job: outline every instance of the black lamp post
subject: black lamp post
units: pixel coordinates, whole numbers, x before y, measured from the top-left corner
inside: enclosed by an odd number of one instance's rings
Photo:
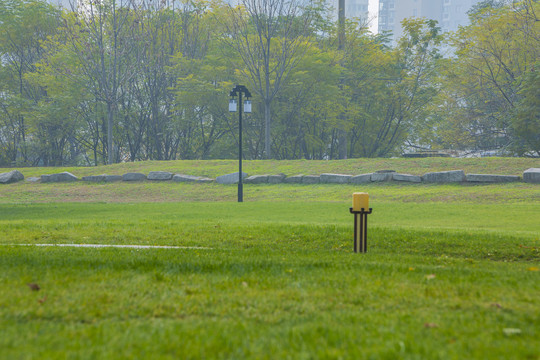
[[[245,113],[251,113],[251,101],[248,99],[251,97],[251,93],[249,91],[244,85],[238,85],[234,87],[230,93],[231,99],[229,103],[229,112],[235,112],[237,103],[236,96],[238,96],[239,110],[239,170],[238,193],[238,202],[243,202],[243,190],[242,167],[242,115],[243,109]],[[244,94],[246,98],[245,105],[242,99],[242,94]]]

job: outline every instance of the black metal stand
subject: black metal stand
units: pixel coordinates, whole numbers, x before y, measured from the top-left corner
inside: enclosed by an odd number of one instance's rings
[[[372,208],[369,208],[369,211],[367,211],[363,208],[359,211],[354,211],[353,208],[350,208],[350,213],[354,215],[354,252],[356,253],[360,252],[363,253],[367,252],[367,215],[372,213]]]

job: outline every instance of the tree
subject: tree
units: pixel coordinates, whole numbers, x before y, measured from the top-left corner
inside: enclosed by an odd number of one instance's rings
[[[237,8],[229,7],[227,14],[229,21],[224,22],[226,32],[221,39],[225,44],[237,52],[242,62],[233,63],[243,79],[247,80],[249,89],[261,98],[264,110],[265,138],[265,158],[272,158],[271,143],[272,103],[281,90],[283,85],[306,51],[311,23],[314,17],[314,13],[302,5],[301,0],[242,0]]]
[[[526,0],[503,6],[486,6],[471,14],[473,24],[462,28],[450,38],[450,42],[456,49],[456,55],[444,73],[445,113],[440,112],[440,120],[437,129],[442,130],[439,144],[454,144],[456,139],[461,139],[462,143],[461,148],[472,150],[499,150],[511,154],[516,148],[523,154],[523,141],[513,125],[513,120],[517,109],[525,98],[525,80],[539,57],[540,29],[537,15],[540,10],[540,3],[530,0]]]
[[[44,55],[45,51],[42,45],[43,41],[54,34],[59,23],[59,13],[51,6],[44,1],[36,0],[5,0],[0,3],[0,81],[0,148],[5,154],[3,161],[10,165],[17,161],[31,164],[34,160],[28,153],[28,131],[29,127],[26,117],[37,103],[45,94],[43,88],[29,84],[26,79],[26,75],[35,71],[37,62],[41,60]]]

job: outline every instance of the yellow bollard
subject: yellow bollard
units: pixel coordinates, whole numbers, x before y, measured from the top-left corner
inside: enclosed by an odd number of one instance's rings
[[[367,193],[361,192],[356,192],[358,193],[353,193],[353,211],[361,211],[362,208],[366,210],[366,212],[369,208],[369,196]]]
[[[364,253],[367,252],[367,215],[372,213],[372,209],[369,206],[369,195],[366,193],[353,193],[353,207],[350,208],[350,213],[354,214],[354,246],[353,248],[356,253],[360,252]]]

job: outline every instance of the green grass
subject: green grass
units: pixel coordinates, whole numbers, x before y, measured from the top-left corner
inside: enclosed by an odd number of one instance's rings
[[[246,203],[235,203],[235,186],[188,184],[37,184],[19,183],[0,187],[0,359],[117,359],[122,358],[193,359],[540,359],[540,220],[540,186],[523,183],[479,186],[378,184],[365,186],[339,185],[246,185]],[[365,254],[352,253],[352,216],[348,211],[352,191],[369,191],[373,213],[369,218],[369,251]],[[146,249],[34,247],[7,244],[82,243],[198,246],[208,249]],[[32,292],[27,283],[38,283],[41,290]]]
[[[369,159],[356,159],[327,161],[321,160],[247,160],[243,162],[245,172],[251,175],[262,174],[274,174],[283,173],[289,176],[299,174],[341,173],[354,175],[382,170],[390,170],[417,175],[421,175],[427,172],[463,169],[467,173],[488,173],[504,175],[522,175],[523,171],[529,168],[540,166],[538,159],[522,158],[495,158],[425,158],[413,159],[399,158],[385,159],[381,158]],[[183,160],[181,161],[153,161],[135,162],[93,167],[59,167],[55,168],[45,167],[18,168],[26,177],[37,176],[65,171],[68,171],[79,177],[98,174],[121,175],[128,172],[138,172],[147,173],[151,171],[165,171],[193,175],[215,177],[238,170],[238,161],[232,160]],[[12,170],[5,168],[0,168],[0,173]]]

